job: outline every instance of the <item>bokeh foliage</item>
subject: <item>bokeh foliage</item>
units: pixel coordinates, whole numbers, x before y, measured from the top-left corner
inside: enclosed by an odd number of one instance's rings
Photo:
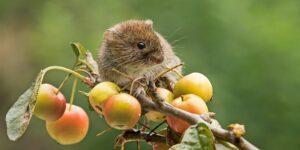
[[[110,26],[121,21],[134,18],[139,19],[152,19],[156,30],[166,37],[173,45],[177,53],[185,63],[185,73],[189,73],[194,71],[201,72],[209,77],[214,86],[214,100],[209,104],[210,110],[217,112],[217,117],[224,126],[232,122],[246,123],[247,132],[246,137],[262,149],[300,149],[300,142],[297,134],[300,130],[299,125],[300,87],[300,0],[250,0],[246,1],[232,0],[220,1],[214,0],[190,1],[172,0],[130,0],[124,1],[100,0],[90,0],[86,1],[74,0],[59,1],[22,0],[6,1],[2,0],[0,4],[0,92],[1,96],[0,115],[1,120],[0,133],[1,149],[41,149],[45,150],[88,149],[112,149],[115,135],[120,132],[111,132],[99,137],[95,137],[96,133],[106,128],[104,121],[93,112],[89,112],[91,122],[88,136],[82,143],[70,146],[61,146],[55,143],[46,133],[44,122],[34,118],[25,136],[15,143],[9,141],[6,135],[4,116],[8,109],[23,91],[29,87],[40,69],[52,65],[60,65],[69,67],[73,64],[74,58],[69,42],[79,41],[92,51],[95,56],[101,40],[103,31]],[[64,77],[64,73],[50,73],[47,77],[47,81],[57,85]],[[74,102],[88,110],[86,99],[79,94]],[[70,90],[70,83],[62,90],[68,98]],[[135,148],[135,142],[127,145],[127,149]],[[142,148],[151,149],[146,143]],[[80,90],[88,90],[85,86],[81,86]]]

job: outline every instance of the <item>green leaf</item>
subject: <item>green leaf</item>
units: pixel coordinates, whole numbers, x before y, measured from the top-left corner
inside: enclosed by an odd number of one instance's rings
[[[84,60],[86,57],[86,50],[81,43],[77,42],[73,43],[71,43],[71,46],[77,58],[80,59]]]
[[[21,137],[25,132],[30,122],[32,115],[36,102],[38,91],[42,82],[45,72],[42,70],[37,77],[35,81],[30,88],[25,91],[18,99],[14,104],[9,110],[6,115],[7,134],[10,140],[15,141]]]
[[[208,127],[203,123],[199,123],[199,124],[191,126],[186,130],[183,136],[180,144],[177,144],[171,147],[171,150],[215,150],[214,143],[214,138],[212,133]]]
[[[77,42],[75,43],[71,43],[71,46],[77,58],[76,59],[75,66],[79,67],[83,65],[91,72],[94,77],[99,77],[99,73],[98,66],[97,62],[93,59],[92,54],[91,52],[84,48],[84,47],[81,43]]]

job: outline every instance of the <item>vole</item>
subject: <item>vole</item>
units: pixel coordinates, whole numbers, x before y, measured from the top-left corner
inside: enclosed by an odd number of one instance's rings
[[[166,70],[167,67],[172,67],[181,63],[181,61],[175,54],[170,44],[166,40],[166,39],[153,29],[153,22],[150,20],[129,20],[117,24],[106,30],[103,35],[103,39],[98,55],[98,61],[100,76],[102,81],[111,81],[121,86],[124,86],[132,82],[131,80],[124,76],[112,70],[114,68],[129,76],[130,78],[135,79],[140,77],[144,77],[149,80],[153,79],[155,77],[160,73]],[[171,83],[175,83],[179,78],[177,74],[171,71],[164,75]],[[182,69],[180,66],[175,69],[178,73],[181,73]]]

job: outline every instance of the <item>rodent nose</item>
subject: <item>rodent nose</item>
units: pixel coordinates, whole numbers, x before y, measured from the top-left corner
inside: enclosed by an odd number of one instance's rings
[[[153,56],[149,58],[151,59],[150,60],[158,64],[163,62],[164,58],[163,60],[163,57],[157,57]]]
[[[162,54],[160,53],[153,53],[150,57],[149,59],[154,62],[158,64],[163,62],[164,60],[164,58]]]
[[[164,55],[163,51],[157,50],[153,50],[149,52],[145,54],[144,53],[144,58],[145,58],[151,61],[152,62],[156,63],[158,64],[163,62],[164,60]]]

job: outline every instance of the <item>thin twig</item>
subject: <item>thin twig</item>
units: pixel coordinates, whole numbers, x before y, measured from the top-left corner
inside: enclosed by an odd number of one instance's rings
[[[151,135],[155,130],[165,123],[165,121],[163,121],[157,125],[151,130],[147,136]]]
[[[150,136],[146,136],[150,133],[146,132],[143,132],[139,130],[128,130],[126,131],[117,137],[117,140],[115,144],[115,148],[116,146],[120,146],[128,142],[135,141],[145,141],[151,143],[166,143],[166,137],[162,135],[158,134],[153,134]]]
[[[151,130],[151,128],[147,126],[140,122],[137,123],[142,126],[141,130],[143,131],[144,129],[143,128],[150,130]]]

